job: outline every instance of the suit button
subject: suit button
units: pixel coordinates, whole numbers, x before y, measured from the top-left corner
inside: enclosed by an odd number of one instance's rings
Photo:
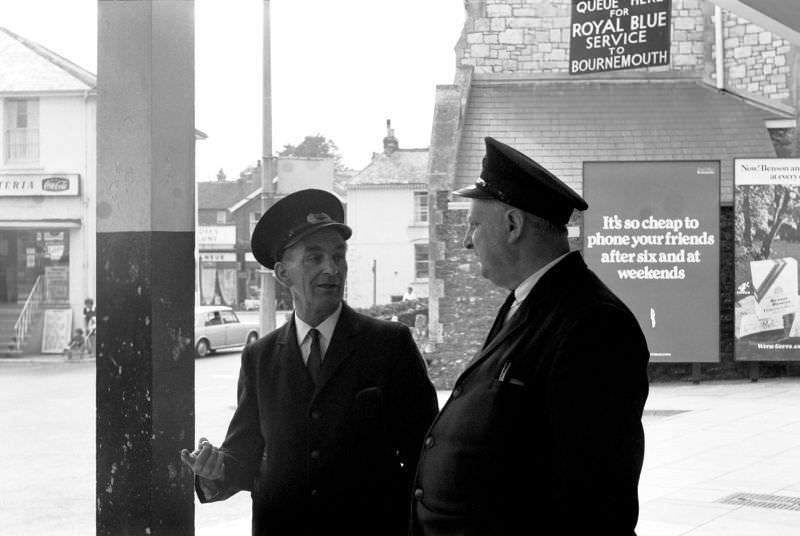
[[[315,409],[314,408],[311,412],[311,417],[316,420],[320,418],[321,417],[321,413],[319,410]]]
[[[435,443],[435,441],[433,437],[431,436],[425,437],[424,444],[426,448],[431,448]]]
[[[455,387],[457,388],[454,388],[451,394],[452,399],[453,398],[457,398],[459,397],[461,393],[461,388],[459,387]]]
[[[320,455],[320,452],[317,450],[313,450],[310,455],[312,459],[319,459]]]
[[[318,496],[319,493],[317,489],[312,489],[310,493],[312,497],[314,497]]]
[[[414,495],[415,499],[420,500],[422,499],[424,494],[422,489],[421,488],[417,488],[416,490],[415,488]]]

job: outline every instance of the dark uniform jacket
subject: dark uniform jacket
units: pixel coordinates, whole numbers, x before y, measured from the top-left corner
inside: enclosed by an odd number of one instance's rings
[[[506,300],[484,346],[455,383],[452,394],[426,435],[415,481],[413,533],[428,535],[633,535],[638,515],[637,487],[643,460],[644,440],[641,417],[648,391],[647,366],[649,355],[644,336],[633,314],[586,266],[580,254],[573,251],[543,275],[512,318],[500,326],[512,300]]]
[[[221,492],[208,499],[196,485],[201,502],[224,499],[242,489],[253,492],[253,535],[354,534],[407,534],[411,500],[411,485],[422,439],[437,410],[436,394],[429,380],[423,362],[408,329],[401,324],[376,320],[359,314],[344,305],[323,361],[320,382],[316,388],[304,365],[296,336],[294,320],[249,346],[243,352],[238,388],[238,405],[221,448],[225,456],[225,481],[215,481]]]

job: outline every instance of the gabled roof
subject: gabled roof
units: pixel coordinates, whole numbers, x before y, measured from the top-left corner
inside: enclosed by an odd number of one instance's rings
[[[19,92],[74,91],[94,90],[97,85],[96,76],[83,68],[39,44],[24,38],[0,26],[0,92],[8,93]]]
[[[252,185],[246,185],[244,181],[204,181],[198,183],[198,210],[228,210],[253,192],[245,191],[245,188],[250,189]]]
[[[713,0],[714,4],[731,11],[741,17],[790,41],[796,45],[800,45],[800,11],[797,0]]]
[[[260,198],[262,190],[261,185],[252,192],[244,197],[228,208],[228,210],[232,213],[238,210],[246,205],[251,201],[256,198]]]
[[[379,184],[383,185],[398,184],[427,183],[428,149],[398,149],[388,155],[384,153],[375,154],[372,161],[349,182],[348,187],[370,184]]]
[[[733,158],[752,157],[776,157],[764,120],[783,117],[777,113],[751,104],[742,99],[693,81],[536,81],[495,83],[473,79],[457,156],[454,188],[473,184],[480,173],[485,147],[483,137],[489,135],[509,144],[530,156],[580,193],[582,189],[582,169],[584,161],[669,160],[721,160],[721,201],[732,202]]]

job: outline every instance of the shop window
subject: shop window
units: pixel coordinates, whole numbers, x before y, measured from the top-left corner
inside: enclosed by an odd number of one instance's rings
[[[428,223],[428,192],[414,192],[414,219],[415,223]]]
[[[420,280],[429,278],[429,256],[428,243],[424,244],[414,244],[415,260],[415,279]]]
[[[38,99],[6,99],[4,108],[5,122],[5,162],[12,163],[39,162],[39,104]]]

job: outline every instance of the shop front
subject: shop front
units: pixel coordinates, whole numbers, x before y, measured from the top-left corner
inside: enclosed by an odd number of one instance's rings
[[[0,303],[24,304],[34,287],[39,282],[44,304],[61,305],[69,303],[70,287],[69,269],[70,263],[70,229],[46,228],[41,229],[29,228],[0,228]]]
[[[22,351],[44,351],[43,343],[48,331],[47,326],[39,324],[39,319],[47,317],[47,311],[57,311],[64,324],[54,333],[50,333],[55,351],[63,349],[64,340],[68,341],[71,329],[81,326],[80,311],[84,298],[93,297],[94,250],[87,207],[81,197],[81,176],[77,174],[14,173],[0,173],[0,319],[4,336]],[[22,317],[27,323],[28,328],[19,333],[17,328]]]
[[[237,274],[239,265],[235,248],[236,240],[236,225],[200,225],[198,229],[197,239],[200,265],[199,277],[200,305],[222,305],[237,306],[240,300],[237,279]]]

